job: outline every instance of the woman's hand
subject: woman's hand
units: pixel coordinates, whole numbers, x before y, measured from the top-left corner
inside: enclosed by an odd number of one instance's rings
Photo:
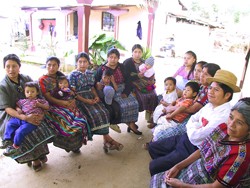
[[[96,103],[100,102],[100,99],[97,95],[94,99],[95,104]]]
[[[141,78],[145,77],[144,76],[144,73],[138,73],[138,77]]]
[[[103,90],[104,86],[104,85],[99,82],[97,82],[96,85],[96,89],[99,90]]]
[[[44,117],[44,115],[40,114],[28,114],[30,115],[26,115],[24,118],[25,122],[26,120],[27,122],[32,124],[35,125],[39,126],[41,123]]]
[[[168,178],[170,179],[166,179],[165,183],[166,183],[171,186],[174,187],[181,187],[185,185],[185,183],[184,183],[178,179],[174,178]]]
[[[173,166],[172,168],[165,172],[165,181],[167,179],[176,177],[181,169],[178,168],[177,165]]]
[[[127,95],[123,93],[121,94],[121,98],[127,98]]]

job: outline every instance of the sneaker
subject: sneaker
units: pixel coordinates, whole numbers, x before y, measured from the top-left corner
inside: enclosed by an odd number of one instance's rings
[[[12,146],[13,144],[14,143],[10,140],[3,140],[1,146],[0,144],[0,149],[5,149],[9,146]]]
[[[115,131],[119,133],[121,133],[121,131],[120,127],[116,124],[110,124],[110,128]]]
[[[8,156],[10,156],[16,153],[18,149],[17,149],[12,146],[8,146],[4,152],[3,151],[3,155]]]

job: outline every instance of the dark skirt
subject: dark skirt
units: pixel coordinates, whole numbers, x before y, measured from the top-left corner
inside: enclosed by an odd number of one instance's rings
[[[49,149],[47,145],[47,143],[52,142],[54,135],[55,137],[55,132],[49,127],[45,121],[33,131],[27,135],[16,153],[11,156],[10,157],[14,159],[19,163],[25,163],[36,160],[48,154],[49,154]]]
[[[93,105],[87,104],[80,101],[77,101],[77,106],[81,112],[85,115],[90,126],[90,127],[92,134],[101,135],[105,135],[109,133],[109,124],[110,126],[109,120],[110,118],[108,110],[107,110],[102,102],[97,103]],[[80,95],[84,98],[91,99],[93,99],[93,96],[90,90],[85,92],[84,92],[77,94]]]
[[[145,110],[152,112],[153,112],[158,104],[158,98],[156,93],[155,90],[149,91],[151,92],[143,93],[136,88],[135,90],[136,98],[139,104],[139,112],[141,112]]]

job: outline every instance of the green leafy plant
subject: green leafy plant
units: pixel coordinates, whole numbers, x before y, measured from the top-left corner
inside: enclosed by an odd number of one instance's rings
[[[145,60],[149,58],[151,55],[152,57],[151,50],[151,49],[147,47],[144,47],[143,50],[142,59]]]
[[[93,65],[98,66],[104,63],[106,59],[108,50],[113,47],[118,48],[116,49],[126,50],[124,46],[117,40],[110,36],[106,36],[106,34],[101,34],[99,35],[95,35],[92,39],[91,37],[89,49],[89,54],[91,58]]]

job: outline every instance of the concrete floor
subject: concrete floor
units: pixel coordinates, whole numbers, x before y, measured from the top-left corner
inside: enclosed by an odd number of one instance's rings
[[[0,158],[0,188],[22,188],[26,187],[41,188],[54,188],[58,187],[63,188],[73,187],[78,188],[92,188],[96,187],[101,188],[142,188],[149,187],[150,176],[148,168],[150,157],[147,151],[142,148],[143,144],[151,139],[151,130],[147,129],[147,124],[144,118],[144,112],[140,113],[138,122],[139,128],[143,133],[143,135],[139,136],[132,133],[127,133],[126,130],[127,127],[124,123],[119,125],[123,133],[119,134],[110,129],[110,133],[113,138],[122,143],[124,147],[122,151],[110,151],[109,153],[105,154],[102,148],[103,144],[102,136],[95,136],[93,141],[88,142],[87,146],[82,146],[80,154],[68,153],[61,149],[49,144],[50,152],[48,156],[48,162],[44,165],[42,171],[36,172],[25,164],[19,164],[15,161],[2,155],[3,150],[0,150],[1,155]]]

